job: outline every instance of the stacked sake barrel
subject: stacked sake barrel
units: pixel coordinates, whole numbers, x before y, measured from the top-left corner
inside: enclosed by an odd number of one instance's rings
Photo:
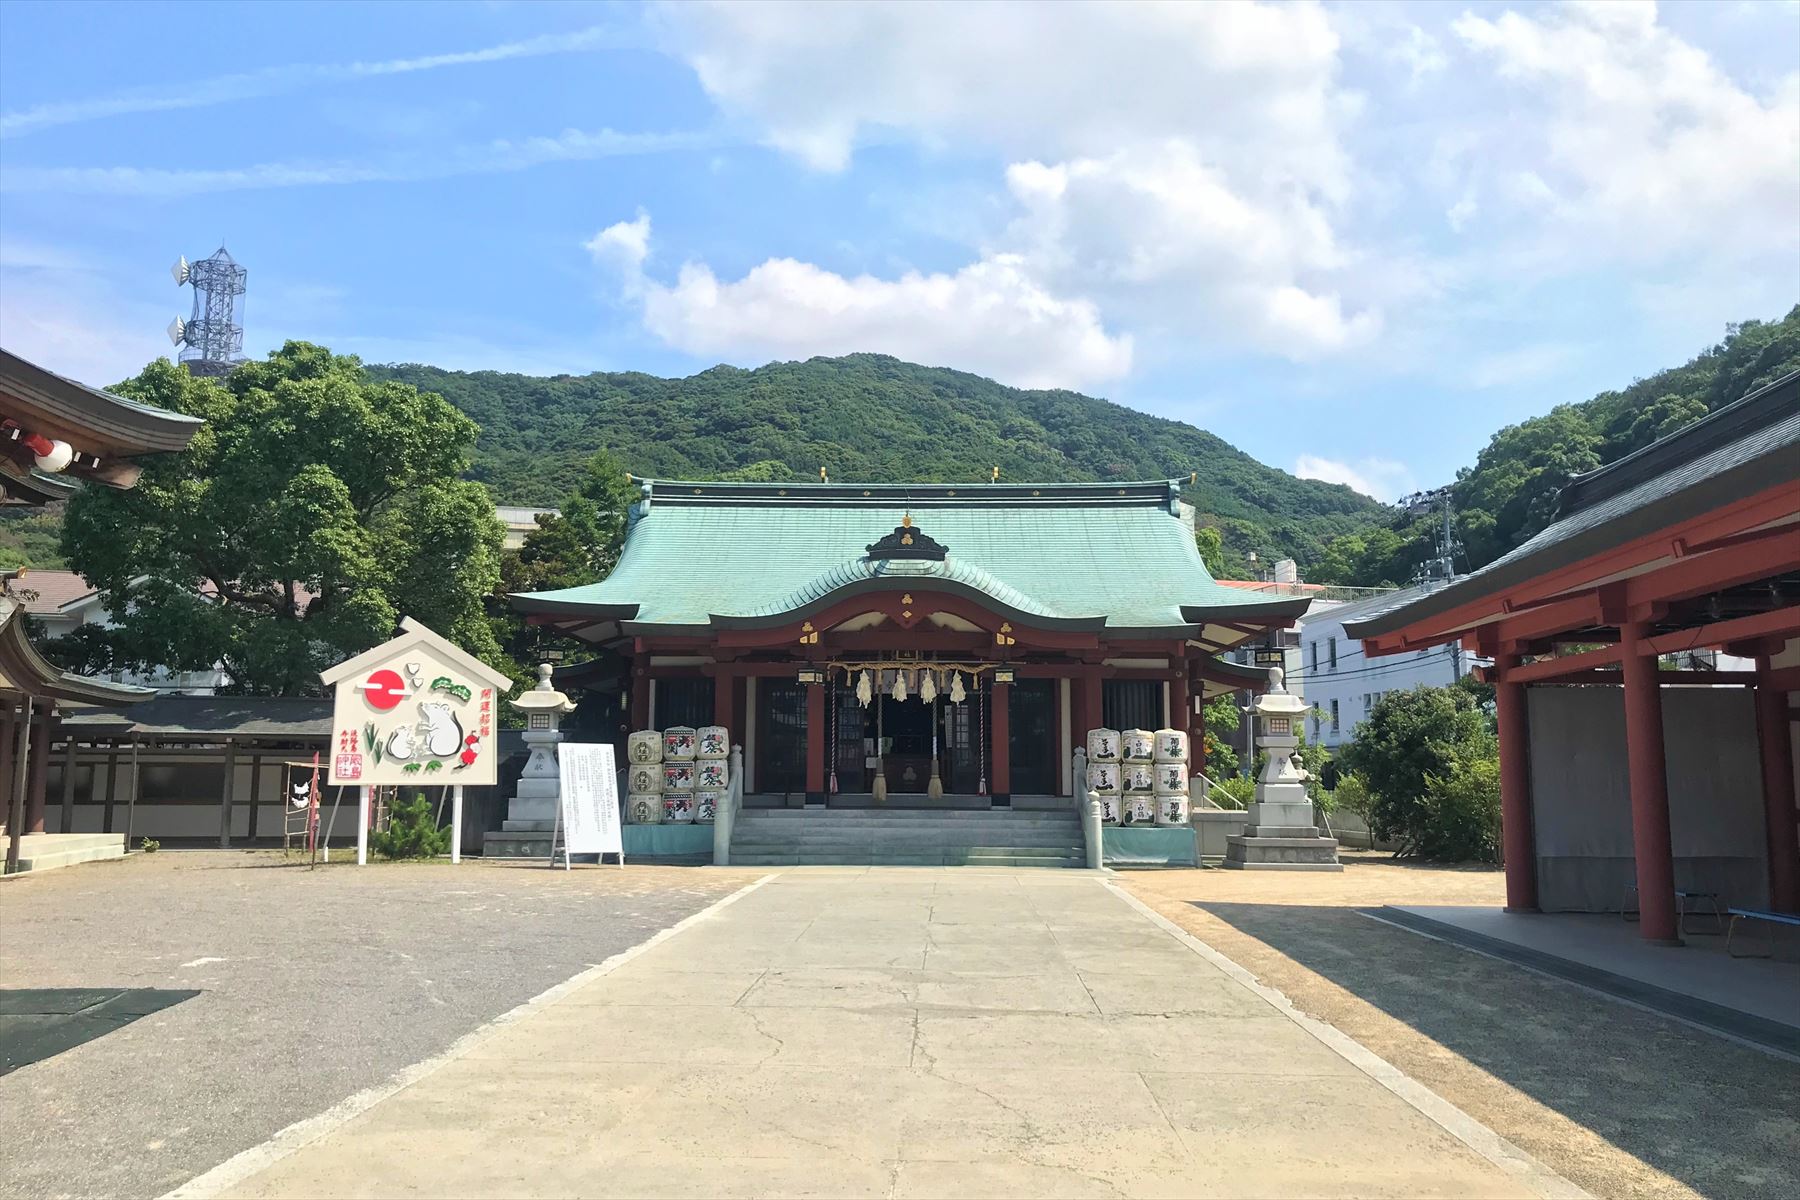
[[[1155,818],[1155,786],[1153,766],[1154,750],[1154,736],[1146,729],[1123,730],[1120,736],[1121,752],[1124,763],[1122,770],[1122,822],[1127,825],[1151,824]]]
[[[1158,826],[1187,826],[1189,821],[1189,735],[1184,731],[1170,728],[1157,730],[1153,737],[1154,821]]]
[[[1123,764],[1121,758],[1121,736],[1119,731],[1101,728],[1087,731],[1087,790],[1098,793],[1102,823],[1116,825],[1121,823],[1123,811],[1122,802]]]
[[[625,815],[630,824],[659,824],[663,817],[663,763],[664,749],[663,734],[654,730],[632,732],[628,737]]]
[[[676,726],[663,731],[662,821],[668,823],[692,823],[694,816],[697,781],[696,754],[698,746],[698,731],[692,727]]]
[[[720,806],[727,802],[730,782],[729,753],[730,740],[729,730],[721,726],[706,726],[697,731],[694,765],[695,782],[693,820],[698,823],[713,823]]]

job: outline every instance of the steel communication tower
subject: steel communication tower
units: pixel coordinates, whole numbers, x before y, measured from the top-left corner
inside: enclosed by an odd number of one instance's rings
[[[172,342],[181,348],[179,357],[193,376],[225,376],[242,361],[243,328],[238,319],[239,298],[246,292],[246,272],[222,246],[211,256],[191,264],[183,257],[170,269],[177,285],[190,284],[195,294],[191,316],[185,322],[177,316],[166,330]]]

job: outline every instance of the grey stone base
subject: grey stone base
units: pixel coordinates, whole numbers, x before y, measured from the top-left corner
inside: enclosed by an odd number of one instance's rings
[[[1309,836],[1288,836],[1232,835],[1228,837],[1224,868],[1244,870],[1339,871],[1343,869],[1337,857],[1337,843],[1335,839],[1318,836],[1314,829]]]
[[[552,830],[548,823],[543,823],[545,827],[541,830],[491,832],[486,834],[483,842],[482,853],[484,857],[521,859],[528,858],[548,859],[551,852]],[[529,825],[535,822],[521,822]],[[508,820],[507,825],[515,824]]]
[[[543,833],[548,834],[553,832],[555,821],[551,819],[517,819],[509,818],[503,821],[502,830],[507,833]]]

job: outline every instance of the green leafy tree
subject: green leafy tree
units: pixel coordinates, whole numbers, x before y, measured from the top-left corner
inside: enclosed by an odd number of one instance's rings
[[[1205,566],[1214,579],[1227,578],[1222,534],[1217,527],[1196,527],[1195,536],[1196,548]]]
[[[277,695],[315,694],[320,669],[386,639],[402,615],[411,615],[490,663],[503,662],[482,606],[498,582],[502,531],[485,487],[463,479],[477,433],[474,423],[438,396],[403,383],[371,380],[357,359],[292,341],[262,361],[244,364],[222,382],[195,377],[162,359],[116,389],[123,396],[207,419],[186,453],[153,457],[133,490],[85,489],[70,502],[62,540],[70,564],[99,588],[119,627],[111,633],[115,661],[141,669],[161,665],[187,671],[221,664],[235,692]]]
[[[1203,709],[1206,773],[1212,778],[1221,782],[1238,774],[1240,769],[1239,756],[1235,748],[1241,718],[1235,693],[1228,693],[1207,701]]]
[[[499,592],[489,598],[489,619],[519,678],[527,678],[549,650],[582,653],[586,648],[570,639],[537,626],[526,625],[507,602],[509,594],[561,589],[593,583],[610,574],[623,548],[630,506],[639,491],[611,454],[602,450],[590,457],[575,488],[562,500],[558,512],[541,514],[519,550],[503,557]]]
[[[1453,834],[1440,826],[1440,814],[1431,798],[1432,779],[1452,779],[1457,763],[1496,758],[1495,742],[1487,721],[1470,690],[1452,687],[1422,688],[1391,692],[1381,698],[1358,728],[1355,741],[1340,752],[1340,767],[1359,776],[1371,795],[1369,822],[1376,837],[1397,843],[1401,853],[1437,857],[1446,855],[1446,847],[1461,845],[1474,835]]]

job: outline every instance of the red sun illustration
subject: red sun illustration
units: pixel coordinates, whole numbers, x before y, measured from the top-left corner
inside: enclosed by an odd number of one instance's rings
[[[387,711],[397,706],[406,695],[406,686],[398,672],[383,668],[372,673],[361,686],[369,703],[378,710]]]

